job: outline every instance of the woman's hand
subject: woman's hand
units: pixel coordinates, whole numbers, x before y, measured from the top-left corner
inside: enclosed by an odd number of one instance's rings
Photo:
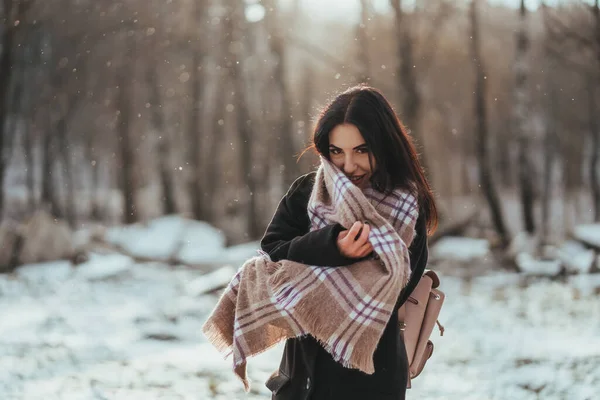
[[[366,256],[372,252],[373,248],[368,239],[370,227],[367,223],[364,224],[358,221],[356,221],[349,230],[345,230],[340,232],[337,239],[337,245],[341,254],[348,258],[361,258]]]

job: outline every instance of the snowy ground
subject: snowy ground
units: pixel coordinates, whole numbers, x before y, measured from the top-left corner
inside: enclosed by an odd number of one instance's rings
[[[229,369],[229,364],[207,342],[201,333],[201,324],[216,302],[216,296],[193,296],[201,271],[155,263],[135,264],[125,256],[101,255],[76,268],[62,262],[22,267],[12,275],[0,275],[0,399],[224,399],[269,399],[263,382],[279,363],[280,346],[250,361],[249,372],[253,385],[251,394],[244,394],[241,384]],[[444,337],[434,337],[436,349],[423,374],[414,381],[408,399],[513,400],[546,399],[600,399],[600,275],[582,275],[559,282],[501,272],[478,272],[477,266],[481,261],[468,261],[469,268],[477,273],[462,274],[467,257],[457,261],[432,262],[432,267],[441,271],[447,299],[441,318],[446,330]],[[480,246],[476,257],[487,257]]]

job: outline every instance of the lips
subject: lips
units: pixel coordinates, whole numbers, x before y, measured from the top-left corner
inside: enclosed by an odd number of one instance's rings
[[[364,175],[352,176],[347,177],[354,183],[358,183],[363,179],[365,175],[363,174]]]

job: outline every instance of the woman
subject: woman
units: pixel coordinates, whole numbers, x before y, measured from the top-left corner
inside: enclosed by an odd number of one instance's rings
[[[415,228],[416,234],[409,249],[411,278],[398,297],[396,308],[403,304],[420,279],[428,259],[427,236],[437,226],[437,214],[431,190],[420,165],[413,145],[389,103],[378,90],[364,86],[357,86],[337,96],[321,113],[314,134],[312,148],[320,155],[330,161],[363,191],[370,188],[382,193],[389,193],[398,188],[414,192],[418,201],[419,215]],[[398,327],[397,313],[393,312],[386,326],[373,357],[375,373],[369,374],[342,366],[310,335],[287,340],[279,371],[266,383],[276,400],[370,399],[387,400],[404,400],[407,385],[408,367],[406,352]],[[373,249],[368,239],[370,226],[357,221],[347,230],[339,224],[331,224],[311,231],[307,206],[315,180],[315,172],[297,178],[281,201],[261,242],[261,247],[273,261],[289,260],[316,266],[344,267],[371,256]]]

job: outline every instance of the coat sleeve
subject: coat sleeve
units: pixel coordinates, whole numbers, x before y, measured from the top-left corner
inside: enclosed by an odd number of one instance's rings
[[[261,249],[268,253],[273,261],[288,260],[316,266],[328,266],[333,267],[350,265],[356,261],[341,254],[336,244],[338,233],[344,229],[340,224],[332,224],[318,230],[310,231],[310,222],[307,210],[308,201],[314,180],[314,173],[299,177],[293,184],[280,202],[272,219],[261,241]]]

